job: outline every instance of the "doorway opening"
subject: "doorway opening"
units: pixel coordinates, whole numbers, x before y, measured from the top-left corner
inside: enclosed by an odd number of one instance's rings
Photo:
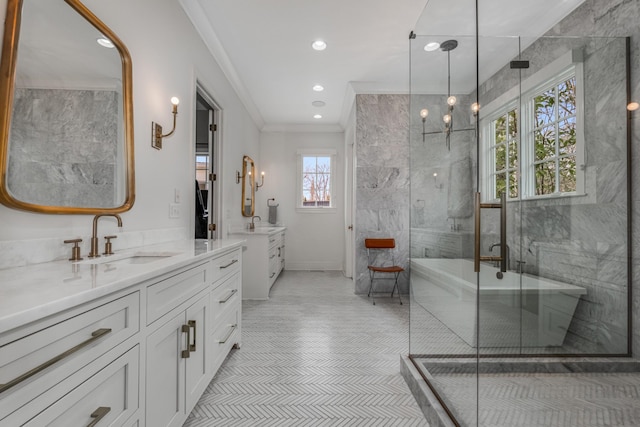
[[[195,204],[194,235],[195,239],[216,239],[219,235],[220,226],[219,222],[220,198],[220,182],[218,178],[220,143],[219,133],[220,109],[199,85],[196,90],[196,107],[195,156],[194,162],[195,166],[195,187],[194,200]]]

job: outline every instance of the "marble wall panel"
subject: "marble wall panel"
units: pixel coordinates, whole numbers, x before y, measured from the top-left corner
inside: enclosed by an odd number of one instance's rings
[[[574,350],[588,352],[625,352],[627,308],[626,296],[627,278],[626,240],[628,231],[627,210],[626,111],[625,65],[624,58],[625,41],[621,39],[542,38],[525,49],[522,57],[531,61],[531,69],[522,71],[524,79],[571,49],[580,48],[584,55],[585,133],[586,150],[585,161],[585,187],[587,195],[583,197],[525,201],[509,212],[509,241],[512,259],[526,261],[523,271],[583,286],[589,293],[581,299],[565,343]],[[620,23],[628,18],[618,15],[622,10],[637,13],[637,8],[624,1],[613,4],[587,0],[577,11],[558,25],[550,34],[554,35],[613,36],[601,27],[605,21],[610,25],[633,26]],[[512,71],[505,67],[480,87],[479,94],[482,103],[486,104],[516,85]],[[637,34],[639,30],[636,25],[632,32]]]
[[[356,100],[356,225],[356,252],[355,293],[366,294],[370,285],[364,239],[372,237],[393,237],[396,241],[396,247],[391,253],[378,255],[377,261],[389,264],[393,261],[408,269],[409,243],[409,180],[410,182],[408,123],[409,97],[405,95],[357,95]],[[399,285],[402,293],[408,293],[408,274],[404,273],[400,276]],[[392,291],[393,281],[376,283],[376,289]]]
[[[118,94],[112,91],[33,89],[17,89],[15,95],[11,132],[11,140],[8,173],[9,189],[18,199],[44,205],[56,205],[110,207],[115,205],[115,180],[118,134]]]

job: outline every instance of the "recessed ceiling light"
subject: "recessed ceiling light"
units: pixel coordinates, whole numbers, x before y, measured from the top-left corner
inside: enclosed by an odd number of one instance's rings
[[[315,119],[321,119],[322,117],[322,115],[318,114],[316,114],[312,117]]]
[[[323,107],[327,104],[324,101],[316,100],[317,101],[313,101],[312,104],[315,107]]]
[[[107,38],[103,36],[104,37],[101,37],[96,40],[98,44],[106,48],[114,48],[115,46],[112,41]]]
[[[312,43],[312,48],[315,50],[321,51],[326,49],[327,46],[325,42],[321,40],[317,40]]]
[[[434,51],[438,49],[440,47],[440,43],[436,42],[429,42],[424,46],[424,50],[428,52]]]
[[[313,90],[317,92],[320,92],[324,90],[324,87],[321,85],[318,84],[313,86]]]
[[[640,108],[640,104],[637,102],[632,102],[628,104],[627,109],[629,111],[635,111],[639,109]]]

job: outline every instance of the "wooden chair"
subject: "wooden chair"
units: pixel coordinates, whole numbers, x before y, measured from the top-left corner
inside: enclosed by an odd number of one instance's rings
[[[365,247],[367,248],[368,266],[370,277],[370,285],[368,294],[372,299],[374,306],[375,304],[373,285],[376,273],[388,273],[393,274],[394,284],[391,294],[391,298],[397,290],[398,294],[398,298],[401,305],[402,303],[398,286],[398,277],[404,270],[401,266],[395,265],[395,261],[392,249],[395,249],[395,239],[391,238],[367,238],[365,241]],[[388,251],[392,253],[392,266],[373,265],[376,253],[380,253],[377,251]],[[383,279],[382,277],[377,279]]]

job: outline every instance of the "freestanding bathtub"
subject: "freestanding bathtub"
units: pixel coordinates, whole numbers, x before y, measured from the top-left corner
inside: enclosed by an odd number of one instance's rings
[[[415,302],[419,304],[470,346],[477,347],[476,330],[476,297],[479,297],[479,347],[535,347],[562,346],[580,296],[587,293],[585,288],[548,279],[512,272],[503,273],[503,279],[497,279],[498,269],[487,264],[482,264],[479,278],[473,270],[473,261],[464,259],[413,258],[411,262],[411,286]],[[477,283],[479,279],[480,284],[478,293]]]

